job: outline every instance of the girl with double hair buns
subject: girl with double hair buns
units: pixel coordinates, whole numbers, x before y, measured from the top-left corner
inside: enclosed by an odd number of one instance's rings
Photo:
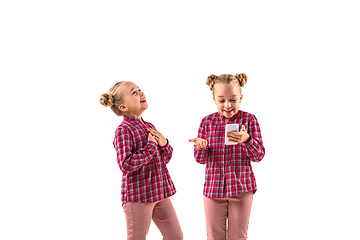
[[[206,223],[206,227],[208,240],[242,240],[247,239],[247,234],[253,196],[257,189],[255,178],[250,162],[260,162],[266,153],[263,144],[259,125],[256,117],[252,114],[239,110],[240,104],[243,98],[242,90],[248,79],[246,75],[242,73],[234,76],[225,74],[218,76],[212,74],[207,78],[206,82],[213,94],[213,99],[217,107],[218,111],[203,118],[198,131],[198,137],[188,140],[194,143],[194,152],[195,160],[201,164],[206,164],[204,189],[203,193]],[[225,133],[225,124],[239,124],[239,132]],[[235,145],[225,145],[225,136],[231,141]]]
[[[100,98],[100,103],[105,106],[110,106],[114,113],[118,116],[123,116],[123,120],[116,130],[113,144],[117,154],[117,161],[122,172],[121,198],[126,218],[127,226],[127,240],[145,240],[150,226],[151,220],[156,224],[163,236],[163,240],[183,240],[183,235],[179,222],[171,201],[169,197],[175,194],[176,190],[170,176],[166,165],[171,159],[173,150],[168,141],[151,123],[144,121],[141,115],[148,107],[144,93],[140,90],[138,86],[131,82],[118,82],[106,93],[102,94]]]

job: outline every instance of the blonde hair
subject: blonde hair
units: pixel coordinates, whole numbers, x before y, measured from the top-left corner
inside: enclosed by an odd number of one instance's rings
[[[246,74],[243,73],[237,74],[235,76],[228,74],[223,74],[219,76],[212,74],[206,78],[206,83],[210,88],[214,95],[214,88],[215,84],[220,83],[229,84],[235,81],[239,83],[240,88],[240,92],[241,92],[241,88],[247,83],[248,78]]]
[[[120,111],[119,107],[123,102],[123,96],[121,91],[120,86],[123,82],[124,81],[116,83],[112,88],[111,86],[110,90],[106,93],[101,94],[100,99],[100,104],[106,107],[110,106],[110,107],[114,113],[118,116],[123,116],[123,112],[121,111]]]

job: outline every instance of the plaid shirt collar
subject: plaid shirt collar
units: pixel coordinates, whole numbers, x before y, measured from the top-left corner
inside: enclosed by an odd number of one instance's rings
[[[141,121],[139,120],[140,119],[134,116],[123,116],[123,121],[131,122],[134,121],[141,123]],[[141,120],[144,122],[145,122],[143,118],[141,116]]]

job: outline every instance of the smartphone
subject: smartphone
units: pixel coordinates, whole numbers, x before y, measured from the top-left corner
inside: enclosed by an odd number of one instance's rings
[[[226,136],[227,133],[237,131],[235,132],[239,132],[239,124],[226,124],[225,127],[225,145],[236,145],[237,143],[229,141],[227,137]]]

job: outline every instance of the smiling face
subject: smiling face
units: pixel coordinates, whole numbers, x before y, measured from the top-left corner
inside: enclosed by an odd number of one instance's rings
[[[214,95],[213,98],[218,110],[225,118],[226,122],[239,110],[241,100],[242,100],[243,96],[241,93],[241,89],[239,84],[235,81],[232,82],[228,84],[222,83],[216,83],[214,87],[214,92],[213,90]]]
[[[123,112],[125,116],[134,116],[140,118],[142,113],[148,108],[148,103],[147,105],[145,94],[140,90],[138,86],[131,82],[123,82],[121,86],[121,90],[123,97],[123,103],[119,106],[119,110]]]

